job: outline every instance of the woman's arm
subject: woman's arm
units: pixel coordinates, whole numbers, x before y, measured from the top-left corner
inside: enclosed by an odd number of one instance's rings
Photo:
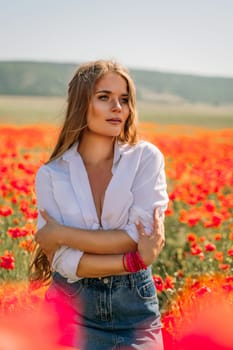
[[[84,253],[76,267],[76,275],[79,277],[102,277],[115,274],[123,274],[127,273],[124,268],[123,263],[123,254],[112,254],[106,255]],[[138,250],[146,265],[152,264],[156,259],[162,248],[165,240],[164,235],[163,223],[160,217],[157,209],[154,210],[154,218],[153,229],[150,235],[145,234],[143,225],[139,222],[136,226],[139,234]],[[70,248],[62,252],[62,259],[55,259],[52,267],[59,272],[66,271],[70,264],[72,264],[72,255],[75,255],[76,251]],[[46,214],[45,215],[50,223],[50,225],[54,225],[54,228],[60,224]]]
[[[162,222],[164,221],[164,214],[169,200],[167,192],[167,186],[166,182],[164,157],[157,147],[150,143],[145,142],[139,166],[134,181],[132,189],[133,198],[133,202],[130,210],[128,222],[124,229],[131,238],[136,242],[138,241],[138,231],[135,222],[139,220],[142,224],[146,233],[149,234],[153,229],[153,212],[155,208],[158,208],[159,215]]]
[[[47,223],[36,233],[36,241],[40,244],[42,249],[48,252],[57,250],[60,246],[68,246],[71,248],[78,249],[87,253],[94,254],[119,254],[131,251],[137,251],[137,244],[129,237],[125,231],[121,230],[92,230],[82,229],[61,225],[55,220],[44,210],[40,210],[40,214]]]
[[[77,276],[82,277],[103,277],[111,275],[125,274],[126,273],[123,266],[123,255],[99,255],[84,253],[80,261],[76,272]]]

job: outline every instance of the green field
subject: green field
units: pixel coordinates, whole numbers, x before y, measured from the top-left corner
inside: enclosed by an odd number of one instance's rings
[[[166,103],[144,102],[138,102],[139,119],[142,121],[151,121],[160,124],[184,124],[212,128],[233,128],[233,105],[225,106],[215,106],[204,104],[178,103]],[[56,125],[60,125],[63,119],[66,107],[66,100],[62,97],[38,97],[16,96],[0,96],[0,124],[15,124],[19,125],[32,124],[38,124],[51,123]]]

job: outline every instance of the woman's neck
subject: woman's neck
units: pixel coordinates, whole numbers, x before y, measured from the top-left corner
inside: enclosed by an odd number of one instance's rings
[[[110,137],[94,134],[87,132],[85,132],[82,137],[79,144],[78,149],[79,152],[85,164],[85,165],[96,166],[100,165],[108,161],[113,159],[114,149],[114,142],[115,138],[114,137]]]

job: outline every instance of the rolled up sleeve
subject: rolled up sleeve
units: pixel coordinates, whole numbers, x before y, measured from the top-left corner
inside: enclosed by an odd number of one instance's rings
[[[149,235],[152,231],[153,227],[153,213],[155,208],[158,208],[160,217],[164,220],[164,213],[167,207],[168,201],[167,186],[166,182],[164,158],[161,152],[154,146],[150,145],[145,151],[140,163],[134,182],[132,189],[133,197],[134,198],[133,203],[130,209],[128,222],[124,229],[135,242],[138,242],[138,233],[135,222],[139,221],[143,224],[145,232]]]
[[[37,199],[38,211],[38,217],[37,228],[39,229],[43,227],[46,223],[40,214],[39,209],[45,209],[48,213],[51,216],[61,224],[63,224],[62,216],[58,206],[54,198],[52,187],[52,183],[50,174],[50,170],[44,165],[38,170],[36,177],[35,186]],[[52,263],[52,269],[58,272],[64,277],[68,279],[68,282],[74,282],[80,279],[76,274],[77,268],[80,260],[84,252],[64,246],[63,246],[56,251]]]

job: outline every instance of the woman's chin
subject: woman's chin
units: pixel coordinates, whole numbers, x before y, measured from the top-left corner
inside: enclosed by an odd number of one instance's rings
[[[90,130],[90,129],[88,130],[89,134],[91,133],[97,135],[105,137],[118,137],[121,133],[121,128],[115,128],[115,131],[112,127],[110,130],[107,128],[104,130]]]

